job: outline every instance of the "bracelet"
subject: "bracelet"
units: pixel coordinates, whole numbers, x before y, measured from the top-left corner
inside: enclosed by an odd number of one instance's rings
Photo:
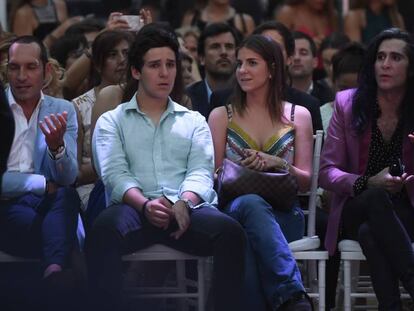
[[[145,211],[146,211],[147,204],[152,200],[148,199],[147,199],[142,206],[141,213],[146,219]]]
[[[285,171],[289,171],[289,164],[287,160],[283,159],[282,158],[283,164],[282,169],[287,170]]]

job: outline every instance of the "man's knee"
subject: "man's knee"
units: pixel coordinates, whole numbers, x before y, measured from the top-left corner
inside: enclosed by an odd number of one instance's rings
[[[92,225],[92,228],[90,234],[92,236],[104,236],[108,237],[111,236],[116,237],[125,235],[128,231],[138,230],[141,226],[141,221],[136,211],[131,207],[127,205],[124,204],[120,205],[114,205],[107,208],[101,212]]]
[[[71,187],[59,187],[56,193],[56,201],[58,202],[62,202],[61,206],[65,208],[65,210],[70,211],[75,214],[79,213],[80,205],[80,199],[78,194],[75,188]]]
[[[365,190],[362,195],[363,196],[363,200],[367,202],[368,204],[373,205],[377,203],[383,203],[389,200],[389,196],[388,192],[384,189],[380,188],[370,188],[366,190]]]

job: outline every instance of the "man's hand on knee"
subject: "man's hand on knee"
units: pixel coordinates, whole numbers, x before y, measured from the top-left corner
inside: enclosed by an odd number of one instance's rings
[[[163,197],[159,197],[161,198],[154,199],[148,202],[145,211],[145,216],[150,223],[157,227],[165,230],[168,228],[170,221],[173,217],[173,215],[171,207],[171,203]]]

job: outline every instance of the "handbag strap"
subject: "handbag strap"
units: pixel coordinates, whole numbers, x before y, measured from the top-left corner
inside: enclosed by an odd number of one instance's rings
[[[290,119],[292,123],[294,122],[295,108],[295,106],[297,105],[293,104],[291,106],[291,112]]]

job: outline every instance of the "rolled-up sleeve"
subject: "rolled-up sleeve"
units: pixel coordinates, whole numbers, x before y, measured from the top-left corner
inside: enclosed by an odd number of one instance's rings
[[[124,150],[124,141],[118,118],[118,114],[121,110],[113,110],[102,115],[98,120],[93,134],[92,147],[94,163],[95,167],[103,182],[111,203],[121,203],[124,195],[127,190],[131,188],[142,188],[136,177],[130,172],[128,162]]]
[[[217,202],[217,196],[213,188],[214,156],[214,151],[211,133],[205,119],[201,115],[193,113],[193,121],[195,126],[192,138],[190,151],[188,158],[187,172],[184,180],[181,184],[179,190],[179,196],[181,196],[183,192],[190,191],[195,193],[204,201],[213,204]]]

